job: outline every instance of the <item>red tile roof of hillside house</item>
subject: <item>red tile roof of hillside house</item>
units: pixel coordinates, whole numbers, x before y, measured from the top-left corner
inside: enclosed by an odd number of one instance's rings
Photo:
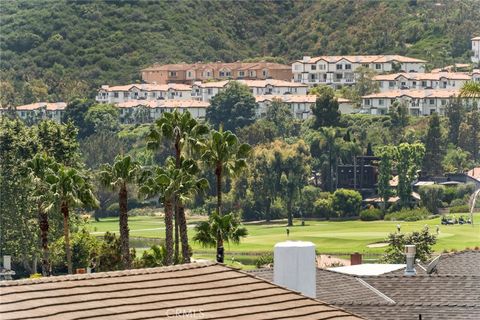
[[[416,63],[425,63],[427,61],[398,55],[345,55],[343,56],[322,56],[314,57],[309,59],[308,63],[316,63],[321,60],[331,63],[335,63],[343,59],[353,63],[376,63],[393,62]],[[296,60],[299,62],[305,62],[302,60]]]
[[[470,40],[480,40],[480,35],[479,37],[475,37]]]
[[[145,106],[149,108],[206,108],[211,105],[207,102],[195,100],[186,100],[168,99],[165,100],[131,100],[114,104],[119,108],[133,108],[139,106]]]
[[[472,169],[467,172],[467,175],[471,177],[480,181],[480,167],[476,167]]]
[[[430,72],[434,73],[437,72],[452,72],[452,70],[457,69],[467,69],[471,67],[471,65],[470,64],[466,64],[458,63],[459,64],[450,65],[440,68],[436,68],[431,70]]]
[[[172,71],[195,70],[202,69],[200,70],[211,69],[219,69],[223,68],[243,70],[255,69],[264,68],[281,69],[286,70],[291,70],[291,66],[282,64],[269,62],[234,62],[230,63],[218,62],[209,62],[205,63],[201,63],[185,64],[187,63],[167,64],[163,65],[155,64],[140,71]]]
[[[458,96],[460,92],[459,90],[441,89],[413,89],[403,90],[397,89],[399,90],[393,90],[362,96],[362,98],[396,98],[405,96],[407,97],[419,99],[430,98],[448,98]]]
[[[411,80],[418,80],[416,81],[429,80],[438,81],[443,78],[451,80],[464,80],[468,81],[472,77],[465,73],[455,72],[439,72],[437,73],[398,73],[392,74],[378,75],[373,78],[375,80],[393,81],[401,77]]]
[[[22,111],[26,111],[35,110],[42,108],[46,108],[46,110],[52,111],[59,110],[63,110],[66,108],[67,104],[64,102],[56,102],[52,103],[46,102],[41,102],[37,103],[34,103],[26,105],[16,106],[16,110]]]
[[[194,318],[215,319],[236,319],[240,320],[261,319],[361,319],[353,314],[315,299],[312,299],[247,273],[223,265],[210,263],[192,263],[192,264],[167,267],[64,276],[0,282],[0,316],[2,320],[21,319],[110,319],[114,320],[129,319],[190,319]]]

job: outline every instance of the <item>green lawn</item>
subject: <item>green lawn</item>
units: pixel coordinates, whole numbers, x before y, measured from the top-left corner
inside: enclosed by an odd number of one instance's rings
[[[398,222],[376,221],[371,222],[353,221],[338,222],[320,221],[307,221],[305,226],[300,226],[296,220],[296,225],[290,228],[290,235],[287,239],[285,223],[259,224],[246,224],[250,235],[239,245],[226,245],[226,253],[252,253],[272,250],[275,243],[286,240],[299,240],[310,241],[316,244],[318,252],[325,253],[349,253],[353,252],[370,253],[382,253],[385,248],[367,248],[368,244],[382,242],[389,233],[395,231]],[[436,233],[436,226],[440,225],[440,232],[437,243],[434,248],[436,252],[455,249],[459,250],[471,247],[480,246],[480,224],[474,225],[454,225],[442,226],[439,218],[414,222],[400,222],[402,232],[409,232],[420,229],[426,225],[430,226],[432,232]],[[164,238],[164,225],[161,217],[139,216],[141,217],[130,217],[129,222],[131,237],[143,237]],[[106,231],[118,233],[118,218],[108,218],[97,222],[91,221],[89,230],[99,235]],[[196,243],[192,243],[193,250],[197,252],[197,256],[210,256],[214,249],[205,249]],[[194,234],[193,226],[199,219],[189,220],[189,238]],[[480,223],[480,214],[476,214],[474,221]]]

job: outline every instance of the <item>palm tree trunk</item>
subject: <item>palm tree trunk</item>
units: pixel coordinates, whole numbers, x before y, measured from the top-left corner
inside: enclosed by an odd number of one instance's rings
[[[131,269],[131,264],[129,242],[128,212],[128,193],[127,188],[125,184],[120,187],[119,194],[119,208],[120,214],[119,219],[120,237],[122,257],[122,261],[124,269]]]
[[[183,263],[190,263],[190,252],[188,242],[187,224],[185,214],[185,208],[183,204],[179,204],[179,220],[180,234],[182,247],[182,251]]]
[[[217,164],[215,171],[217,188],[217,213],[221,218],[222,214],[222,185],[221,181],[222,175],[222,166],[221,164]],[[217,235],[217,262],[222,263],[224,262],[224,255],[223,238],[221,232],[218,232]]]
[[[165,235],[166,241],[165,239],[166,251],[165,264],[168,265],[172,265],[173,263],[173,216],[172,199],[167,199],[169,200],[165,200],[164,206],[165,212],[165,226],[166,230]]]
[[[70,245],[69,232],[69,209],[68,205],[64,200],[61,204],[61,211],[63,215],[63,226],[65,246],[65,250],[67,259],[67,262],[68,274],[73,274],[72,258],[71,253]]]
[[[40,235],[42,251],[42,275],[45,276],[50,276],[49,259],[48,236],[49,227],[48,216],[43,210],[39,208],[39,219]]]
[[[177,197],[175,195],[174,200],[174,205],[175,217],[174,221],[175,233],[175,245],[174,260],[174,264],[180,263],[179,262],[179,241],[180,243],[179,234],[179,226],[178,221],[179,223],[178,203]]]
[[[221,164],[217,164],[215,171],[216,178],[217,196],[217,212],[219,216],[222,216],[222,180],[221,182],[222,174],[222,166]]]

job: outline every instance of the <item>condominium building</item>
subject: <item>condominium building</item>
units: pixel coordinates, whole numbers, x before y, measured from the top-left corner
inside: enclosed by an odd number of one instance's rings
[[[268,108],[271,103],[276,100],[280,101],[289,106],[290,110],[295,118],[304,120],[311,116],[312,116],[312,106],[316,103],[317,95],[262,95],[260,96],[256,96],[257,108],[255,111],[257,119],[265,116]],[[354,108],[354,104],[349,100],[342,98],[337,98],[340,112],[344,114],[348,114],[357,112],[357,109]]]
[[[130,85],[116,86],[111,87],[107,85],[102,86],[98,92],[95,100],[102,103],[120,103],[132,100],[148,100],[181,99],[191,99],[191,86],[180,84],[167,84],[163,85],[147,84],[128,84]]]
[[[429,89],[425,90],[412,89],[408,90],[393,90],[367,95],[362,97],[362,106],[363,112],[380,115],[387,114],[391,106],[397,101],[404,103],[407,105],[410,114],[416,116],[425,115],[429,115],[435,112],[441,115],[445,114],[445,109],[451,100],[459,96],[460,90],[458,89],[453,90],[449,89]],[[478,103],[478,100],[470,99],[464,99],[465,102],[471,104],[474,102]]]
[[[474,63],[479,64],[480,62],[480,37],[475,37],[471,39],[472,45],[472,50],[473,54],[471,57],[471,61]]]
[[[472,76],[466,73],[444,72],[439,72],[437,73],[399,73],[378,75],[374,77],[374,80],[378,82],[380,91],[382,92],[400,89],[447,89],[449,90],[461,88],[464,83],[472,79]]]
[[[228,63],[217,62],[213,63],[200,63],[188,64],[182,63],[178,64],[154,65],[141,70],[143,82],[160,84],[175,83],[193,84],[196,81],[224,80],[230,79],[256,79],[260,80],[267,79],[276,79],[280,80],[291,81],[292,77],[291,66],[282,64],[267,62],[256,62],[252,63],[238,62]]]
[[[253,96],[266,95],[306,95],[308,90],[308,86],[304,84],[274,79],[268,79],[264,80],[236,80],[236,81],[249,87],[253,95]],[[192,87],[192,98],[204,101],[208,101],[221,91],[225,89],[227,85],[230,81],[226,80],[227,81],[198,83],[194,83]]]
[[[355,83],[356,75],[356,70],[361,67],[369,68],[379,73],[384,73],[397,70],[404,72],[424,72],[426,61],[418,59],[396,55],[360,55],[356,56],[324,56],[314,57],[304,56],[302,60],[298,60],[292,64],[292,70],[294,81],[306,84],[310,86],[321,84],[325,84],[335,86],[350,85]]]
[[[65,110],[67,104],[64,102],[57,102],[53,103],[45,102],[39,102],[26,105],[17,106],[10,112],[14,112],[21,119],[27,121],[36,121],[40,120],[49,119],[59,122],[62,122]],[[0,114],[6,114],[10,111],[4,108],[0,108]]]

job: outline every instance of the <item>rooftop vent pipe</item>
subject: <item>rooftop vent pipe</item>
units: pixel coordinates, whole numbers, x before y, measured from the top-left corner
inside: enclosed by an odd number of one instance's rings
[[[278,285],[286,287],[292,290],[300,292],[306,296],[313,298],[316,298],[316,261],[315,246],[312,242],[294,241],[287,241],[285,242],[277,243],[274,248],[274,283]]]
[[[405,245],[406,266],[406,268],[404,274],[406,276],[414,276],[416,275],[416,271],[414,265],[415,261],[416,247],[415,245]]]

